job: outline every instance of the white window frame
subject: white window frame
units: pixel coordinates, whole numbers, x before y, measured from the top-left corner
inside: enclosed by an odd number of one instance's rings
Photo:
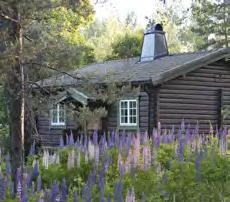
[[[138,101],[135,99],[127,99],[125,100],[120,100],[119,105],[119,122],[120,126],[137,126],[138,124]],[[130,103],[132,102],[136,102],[136,123],[130,123]],[[122,116],[121,115],[121,109],[122,111],[121,104],[123,102],[127,102],[127,121],[129,122],[125,123],[122,123],[121,120]]]
[[[63,105],[64,107],[64,121],[60,121],[60,105],[62,104],[58,103],[56,104],[54,104],[52,109],[51,112],[51,125],[54,126],[64,126],[66,125],[65,114],[66,113],[65,110],[65,105]],[[53,112],[54,110],[57,110],[57,122],[53,122],[53,117],[54,113]],[[54,108],[55,106],[55,109]]]

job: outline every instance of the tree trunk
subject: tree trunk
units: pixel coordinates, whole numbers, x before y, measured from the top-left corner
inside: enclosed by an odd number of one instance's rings
[[[16,181],[15,176],[17,168],[21,168],[23,171],[24,155],[24,105],[25,107],[24,100],[24,71],[22,63],[22,59],[23,35],[23,30],[21,24],[21,17],[18,9],[16,7],[14,10],[14,19],[17,19],[17,21],[12,23],[11,29],[13,34],[12,37],[12,41],[17,44],[17,56],[10,61],[9,62],[9,70],[7,73],[7,90],[6,88],[8,105],[9,117],[10,141],[13,178],[15,183]],[[16,182],[15,184],[15,190],[16,188]]]

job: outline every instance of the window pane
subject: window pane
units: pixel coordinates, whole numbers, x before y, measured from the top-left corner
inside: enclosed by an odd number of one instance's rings
[[[121,101],[121,108],[125,109],[126,107],[127,109],[127,102],[125,101]]]
[[[55,107],[52,111],[52,121],[53,123],[57,123],[57,109]]]
[[[62,110],[59,109],[59,123],[60,121],[61,123],[65,122],[65,114],[64,109],[60,109]]]

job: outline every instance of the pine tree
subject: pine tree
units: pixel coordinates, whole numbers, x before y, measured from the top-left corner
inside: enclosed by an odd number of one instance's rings
[[[9,114],[10,142],[13,173],[16,173],[16,168],[23,167],[24,157],[25,127],[25,122],[30,120],[25,120],[25,98],[28,97],[27,84],[29,71],[28,66],[31,68],[28,64],[32,63],[33,59],[37,57],[36,53],[43,50],[44,54],[46,47],[41,46],[40,39],[29,32],[32,31],[32,24],[35,22],[41,23],[50,22],[58,16],[57,13],[61,10],[65,10],[69,12],[74,20],[73,15],[77,15],[79,20],[71,22],[72,27],[77,26],[87,20],[93,12],[93,10],[89,0],[30,0],[32,1],[24,0],[0,0],[0,42],[1,40],[0,49],[1,53],[0,58],[1,72],[5,74],[5,80],[7,95],[7,102]],[[65,27],[60,31],[59,29],[59,33],[64,33]],[[54,43],[52,48],[55,49]]]
[[[230,4],[225,0],[205,0],[199,1],[201,0],[195,0],[192,5],[191,9],[192,13],[192,31],[198,35],[200,39],[198,44],[196,44],[198,49],[217,48],[225,47],[229,47],[230,41]]]

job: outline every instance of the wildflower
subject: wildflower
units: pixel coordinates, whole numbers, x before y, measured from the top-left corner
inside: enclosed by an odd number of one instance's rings
[[[122,186],[121,182],[116,182],[114,186],[114,202],[121,202],[122,200]]]
[[[77,156],[77,166],[79,169],[81,160],[81,155],[80,151],[78,151]]]
[[[58,185],[56,181],[54,181],[53,185],[52,183],[51,192],[51,200],[54,201],[55,201],[57,196],[58,196],[59,192],[59,190]]]
[[[40,192],[42,187],[42,185],[41,176],[39,175],[37,179],[37,188],[36,186],[37,190],[36,188],[37,192]]]
[[[90,160],[94,159],[94,153],[95,155],[94,149],[94,145],[90,139],[88,143],[88,148],[89,158]]]
[[[73,193],[73,202],[78,202],[78,198],[77,193],[75,190]]]
[[[6,191],[7,187],[6,182],[3,176],[2,177],[2,173],[0,173],[0,201],[4,200],[5,199]]]
[[[35,146],[36,144],[34,140],[30,148],[29,155],[34,155],[35,153]]]
[[[132,188],[133,189],[128,189],[126,196],[126,198],[125,202],[135,202],[135,198],[134,189]]]
[[[49,153],[46,149],[43,153],[43,159],[42,157],[43,166],[47,169],[48,169],[49,163]]]
[[[196,177],[197,180],[200,181],[201,175],[201,157],[200,153],[196,148],[195,155],[195,163]]]
[[[64,147],[64,142],[62,134],[60,137],[59,144],[60,147]]]
[[[67,197],[67,192],[68,190],[65,179],[62,180],[61,191],[61,197],[62,201],[65,201]]]
[[[18,202],[22,202],[22,181],[21,170],[19,167],[16,172],[16,181],[17,185],[16,188],[17,192],[17,196]]]
[[[69,169],[74,168],[75,158],[75,152],[73,148],[72,151],[68,154],[67,167]]]
[[[6,159],[6,173],[7,177],[10,177],[11,173],[11,167],[10,160],[10,156],[11,155],[7,154]]]
[[[32,174],[32,178],[37,178],[39,175],[39,171],[38,162],[36,161],[33,167]]]
[[[74,145],[74,140],[72,131],[72,129],[69,137],[69,142],[68,140],[69,145]]]

